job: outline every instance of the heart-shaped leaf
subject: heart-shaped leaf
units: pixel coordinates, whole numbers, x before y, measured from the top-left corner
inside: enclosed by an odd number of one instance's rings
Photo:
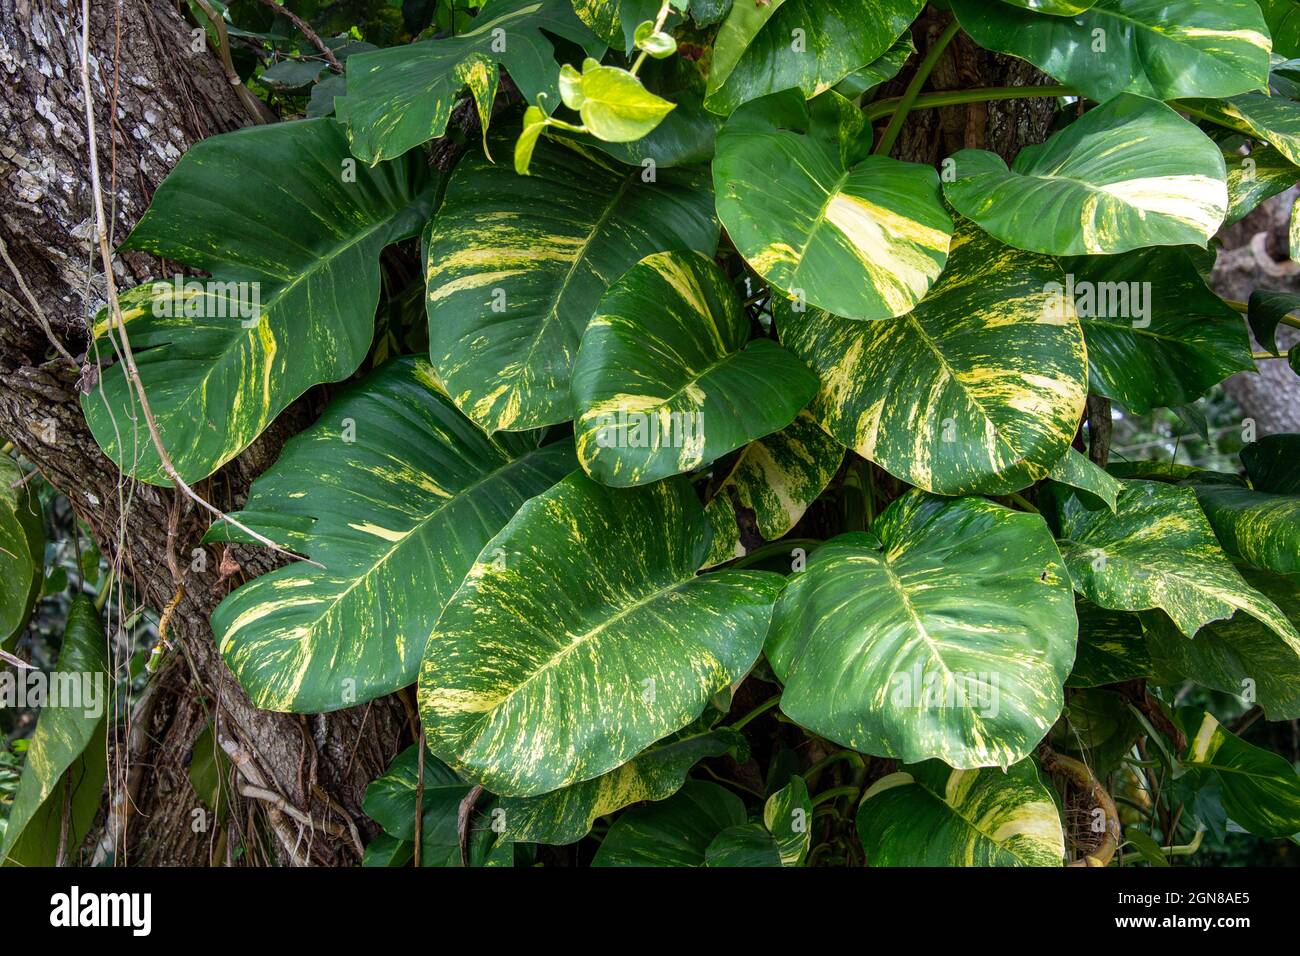
[[[1114,254],[1144,247],[1189,244],[1204,246],[1226,218],[1228,201],[1223,154],[1206,135],[1162,103],[1126,93],[1085,114],[1045,143],[1022,150],[1009,170],[998,155],[983,150],[962,150],[952,157],[957,178],[945,184],[945,195],[955,209],[1010,246],[1054,255]]]
[[[560,82],[561,95],[566,106],[578,112],[586,129],[598,139],[611,142],[628,142],[638,140],[652,132],[674,108],[674,104],[648,91],[635,74],[621,68],[601,65],[596,59],[586,58],[581,73],[567,64],[561,69]]]
[[[978,0],[952,0],[952,7],[964,29],[979,46],[1025,59],[1040,69],[1099,103],[1128,91],[1160,99],[1195,96],[1224,97],[1261,88],[1267,85],[1271,40],[1255,0],[1097,0],[1072,16],[1060,9],[1037,11],[1033,3],[1001,4]]]
[[[572,374],[578,457],[587,473],[603,483],[616,486],[640,485],[692,470],[790,423],[813,395],[817,378],[796,358],[769,338],[750,341],[749,320],[729,279],[706,255],[675,252],[650,255],[623,275],[605,294],[582,338]]]
[[[1190,404],[1233,373],[1255,369],[1246,328],[1239,314],[1212,292],[1183,248],[1151,248],[1121,255],[1073,257],[1061,261],[1067,275],[1066,294],[1072,301],[1086,338],[1091,390],[1121,403],[1132,413],[1147,413],[1153,408]]]
[[[1060,293],[1063,276],[1055,261],[1005,247],[967,222],[960,225],[949,266],[927,298],[905,317],[874,322],[853,322],[814,308],[800,314],[791,303],[778,303],[774,314],[782,342],[817,372],[822,385],[810,411],[839,441],[911,484],[940,494],[1004,493],[1018,490],[1047,475],[1069,448],[1086,400],[1086,362],[1082,330]]]
[[[458,407],[487,431],[524,430],[573,418],[569,376],[579,340],[608,285],[648,254],[671,249],[688,249],[712,255],[719,235],[706,171],[694,167],[659,170],[651,183],[643,180],[641,170],[588,158],[562,145],[539,143],[527,179],[474,153],[464,158],[450,179],[447,198],[433,222],[427,257],[430,349],[434,367]]]
[[[1021,761],[1003,770],[954,770],[937,761],[928,761],[880,779],[866,792],[857,814],[857,826],[869,866],[879,867],[914,866],[1062,866],[1065,854],[1064,835],[1059,813],[1032,760]]]
[[[939,499],[913,490],[891,505],[872,526],[881,547],[856,534],[841,535],[812,554],[806,571],[793,578],[778,601],[765,651],[784,688],[780,709],[806,729],[861,752],[913,761],[936,757],[957,767],[1008,766],[1028,755],[1061,713],[1063,684],[1074,658],[1076,623],[1068,577],[1047,527],[1038,516],[1010,511],[980,498]]]
[[[870,139],[863,116],[850,102],[832,91],[807,104],[798,93],[787,92],[750,103],[733,114],[719,135],[713,168],[718,214],[737,249],[760,275],[790,297],[848,318],[865,320],[888,318],[906,313],[920,301],[943,269],[948,255],[953,224],[941,201],[937,172],[928,166],[864,154]]]
[[[429,639],[420,678],[421,713],[431,749],[461,773],[502,796],[534,796],[610,772],[658,740],[697,719],[711,698],[743,677],[758,655],[782,578],[769,572],[727,571],[696,578],[709,546],[709,527],[691,486],[683,478],[632,490],[611,490],[578,473],[528,502],[492,541],[442,614]]]
[[[433,186],[424,184],[424,161],[361,166],[349,154],[341,126],[329,118],[254,127],[205,139],[188,151],[155,194],[151,206],[123,245],[211,272],[210,281],[183,277],[138,287],[123,295],[121,305],[141,377],[164,444],[180,477],[192,483],[210,474],[248,446],[281,411],[312,385],[344,379],[358,368],[372,341],[380,284],[379,252],[390,243],[416,234],[429,213]],[[119,363],[102,373],[103,398],[97,388],[82,397],[82,407],[97,442],[124,471],[156,484],[169,484],[137,408],[137,398]],[[96,355],[114,354],[107,338],[111,320],[104,310],[95,324]]]
[[[771,93],[796,88],[805,99],[813,97],[884,54],[917,17],[924,0],[840,0],[834,4],[810,0],[779,0],[769,3],[735,2],[714,41],[706,106],[715,113],[729,114],[746,102]]]
[[[224,659],[256,705],[262,709],[315,713],[354,705],[414,683],[428,631],[486,543],[503,528],[523,502],[553,485],[577,466],[570,440],[539,447],[540,433],[485,435],[439,391],[427,361],[404,357],[391,362],[339,395],[314,425],[289,441],[277,462],[253,483],[241,521],[282,544],[302,551],[325,568],[299,563],[260,576],[227,596],[212,614],[213,633]],[[234,530],[221,537],[241,539]]]

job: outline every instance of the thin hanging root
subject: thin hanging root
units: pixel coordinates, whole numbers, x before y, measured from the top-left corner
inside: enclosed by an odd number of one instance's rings
[[[89,16],[90,0],[82,0],[82,43],[80,72],[86,124],[95,226],[95,237],[101,260],[110,315],[110,336],[115,332],[119,337],[124,371],[136,394],[163,471],[178,489],[202,508],[259,543],[289,557],[323,569],[321,564],[284,548],[221,511],[195,492],[181,477],[175,468],[161,438],[157,423],[140,377],[122,313],[112,266],[112,255],[108,242],[108,230],[98,164],[95,117],[89,72]]]

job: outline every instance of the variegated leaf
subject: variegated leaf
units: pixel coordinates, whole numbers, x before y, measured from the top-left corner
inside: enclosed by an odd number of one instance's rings
[[[746,814],[743,802],[731,792],[714,783],[691,780],[674,796],[664,801],[626,811],[615,820],[592,861],[594,867],[636,867],[704,866],[709,845],[726,829],[746,824]]]
[[[578,458],[586,472],[604,484],[623,487],[646,484],[695,469],[789,424],[813,395],[817,378],[795,357],[771,339],[750,339],[749,319],[729,278],[706,256],[688,251],[650,255],[623,275],[604,296],[583,335],[572,372],[571,386],[577,419],[575,429]]]
[[[1300,495],[1300,434],[1284,433],[1264,437],[1244,447],[1239,454],[1253,487],[1260,491],[1277,494]]]
[[[1094,5],[1097,0],[1004,0],[1004,2],[1025,9],[1058,16],[1072,16],[1085,11]]]
[[[804,862],[811,845],[813,806],[805,780],[797,775],[792,777],[789,783],[766,800],[763,813],[763,825],[774,840],[778,848],[781,866],[800,866]]]
[[[836,92],[849,99],[856,100],[898,75],[908,60],[916,51],[911,35],[905,32],[893,45],[876,59],[848,75],[833,87]]]
[[[786,429],[748,444],[708,505],[733,513],[737,507],[753,511],[759,533],[768,541],[778,540],[795,527],[811,504],[822,494],[838,470],[844,456],[843,446],[822,429],[808,412],[802,411]]]
[[[550,109],[559,104],[558,67],[549,33],[578,45],[590,56],[600,56],[605,48],[575,16],[568,0],[491,0],[474,20],[469,30],[460,34],[350,56],[347,66],[347,97],[336,101],[338,119],[347,123],[353,153],[368,164],[392,158],[444,133],[452,110],[466,88],[476,104],[482,130],[486,134],[498,85],[497,64],[504,65],[526,101],[534,104],[542,93]]]
[[[1088,112],[1041,145],[1022,149],[1009,170],[999,155],[981,150],[964,149],[953,156],[957,179],[944,183],[945,195],[955,209],[1004,242],[1018,248],[1055,255],[1114,254],[1145,247],[1190,244],[1205,246],[1223,222],[1229,207],[1223,154],[1205,134],[1161,102],[1125,93]]]
[[[742,735],[726,728],[709,729],[694,727],[653,745],[622,766],[596,778],[536,797],[525,798],[507,797],[497,803],[502,825],[500,840],[561,845],[577,842],[590,832],[597,819],[636,803],[665,800],[682,787],[691,768],[701,760],[729,753],[743,757],[749,750]]]
[[[1300,165],[1300,104],[1281,96],[1271,96],[1260,93],[1247,93],[1229,99],[1207,100],[1189,100],[1177,105],[1192,112],[1195,117],[1207,119],[1215,123],[1271,145],[1293,164]]]
[[[122,309],[141,377],[164,444],[180,477],[191,483],[210,474],[247,447],[282,410],[312,385],[340,380],[355,372],[371,344],[380,283],[379,254],[387,244],[416,234],[429,212],[434,187],[425,184],[424,164],[404,161],[356,169],[340,126],[330,118],[253,127],[204,139],[189,150],[155,194],[151,206],[123,245],[210,272],[211,280],[175,278],[138,287],[122,296]],[[144,481],[168,484],[120,363],[102,373],[103,398],[98,387],[82,397],[82,407],[97,442],[123,470]],[[112,357],[106,309],[95,322],[96,356]]]
[[[578,473],[528,502],[488,546],[435,625],[425,650],[418,695],[430,749],[467,777],[504,796],[534,796],[597,777],[625,763],[649,745],[695,721],[713,696],[740,680],[757,658],[782,579],[769,572],[727,571],[696,578],[709,546],[710,528],[690,484],[679,478],[632,490],[609,489]]]
[[[475,154],[463,158],[449,182],[447,200],[433,221],[427,270],[430,347],[434,366],[458,408],[488,431],[524,430],[573,418],[569,379],[579,340],[607,287],[644,256],[673,248],[713,254],[719,232],[706,171],[696,168],[659,169],[654,182],[643,182],[641,168],[630,168],[542,141],[533,156],[531,176],[524,178]]]
[[[612,47],[628,50],[633,48],[633,37],[636,26],[643,22],[655,20],[660,6],[659,0],[570,0],[577,17],[597,36]]]
[[[1077,591],[1105,609],[1136,611],[1162,608],[1189,638],[1206,624],[1227,618],[1241,609],[1272,628],[1280,637],[1300,641],[1294,627],[1276,605],[1247,584],[1223,552],[1191,489],[1146,481],[1125,481],[1115,514],[1104,509],[1090,510],[1073,494],[1049,488],[1056,500],[1045,505],[1058,522],[1061,552]]]
[[[1268,199],[1281,193],[1300,182],[1300,169],[1273,146],[1264,145],[1255,147],[1247,157],[1237,153],[1224,153],[1228,171],[1229,211],[1224,223],[1225,227],[1235,224]]]
[[[224,659],[258,708],[313,713],[355,705],[414,683],[426,639],[446,601],[463,580],[482,548],[528,499],[553,485],[577,466],[569,439],[539,447],[540,433],[486,435],[459,413],[438,387],[426,360],[404,357],[391,362],[340,394],[313,426],[290,440],[275,465],[254,481],[245,510],[236,516],[244,523],[316,560],[324,569],[299,562],[257,578],[227,596],[212,614],[213,632]]]
[[[1288,760],[1279,755],[1247,743],[1225,729],[1213,715],[1188,708],[1178,714],[1189,741],[1182,763],[1190,773],[1217,779],[1219,796],[1229,817],[1249,832],[1265,838],[1286,838],[1300,832],[1300,776]]]
[[[952,7],[966,32],[982,47],[1022,58],[1088,97],[1101,103],[1124,91],[1162,99],[1194,96],[1223,97],[1262,88],[1267,84],[1272,40],[1255,0],[1098,0],[1091,4],[1071,4],[1089,9],[1061,17],[1062,10],[1016,10],[1010,5],[978,0],[952,0]]]
[[[83,594],[74,599],[68,611],[62,646],[54,673],[47,676],[47,686],[62,688],[59,695],[71,693],[80,699],[56,699],[41,708],[36,728],[29,741],[22,774],[7,813],[7,824],[0,838],[0,863],[7,865],[54,867],[62,846],[74,861],[78,846],[89,831],[99,810],[106,765],[105,731],[110,689],[104,630],[93,602]]]
[[[1263,12],[1273,40],[1273,52],[1288,58],[1300,57],[1300,4],[1295,0],[1259,0],[1259,4]]]
[[[1233,373],[1255,369],[1246,328],[1239,314],[1227,305],[1208,287],[1185,248],[1150,248],[1113,256],[1082,256],[1061,260],[1067,276],[1066,294],[1073,302],[1087,343],[1090,390],[1119,402],[1129,411],[1143,414],[1154,408],[1190,404]]]
[[[1113,512],[1117,508],[1117,496],[1122,486],[1120,482],[1075,449],[1070,447],[1065,456],[1052,468],[1049,477],[1053,480],[1079,490],[1085,491],[1103,501]]]
[[[1144,615],[1148,627],[1150,655],[1158,671],[1188,678],[1197,683],[1260,704],[1270,721],[1300,719],[1300,641],[1292,634],[1279,634],[1242,610],[1228,620],[1212,622],[1201,629],[1190,641],[1162,614],[1154,612]],[[1274,602],[1292,622],[1300,621],[1300,579],[1251,569],[1241,570],[1247,583]]]
[[[717,835],[705,851],[705,866],[717,868],[779,867],[783,865],[781,849],[774,837],[763,825],[757,822],[750,822],[728,828]]]
[[[883,56],[916,18],[925,0],[840,0],[834,4],[814,0],[775,0],[766,3],[734,2],[714,41],[706,104],[711,111],[727,115],[748,101],[782,90],[797,89],[806,100],[831,87],[847,75]]]
[[[1064,835],[1060,814],[1032,759],[1019,762],[1006,769],[954,770],[933,759],[884,777],[867,790],[858,811],[857,826],[869,866],[883,867],[942,866],[1062,866],[1065,854]]]
[[[1091,688],[1152,676],[1155,672],[1141,618],[1137,614],[1100,608],[1080,598],[1076,603],[1076,611],[1079,621],[1079,633],[1076,660],[1066,687]]]
[[[785,686],[780,709],[807,730],[864,753],[915,761],[936,757],[956,767],[1008,766],[1025,757],[1048,731],[1062,709],[1062,685],[1074,660],[1076,621],[1068,577],[1046,526],[1037,515],[1014,512],[979,498],[939,499],[913,490],[891,505],[872,526],[881,546],[858,534],[842,535],[814,552],[805,571],[790,580],[777,605],[765,650],[772,667]]]
[[[1228,553],[1257,568],[1285,574],[1300,574],[1300,494],[1273,494],[1255,490],[1233,482],[1200,480],[1193,479],[1188,482],[1218,539]]]
[[[810,409],[813,415],[842,443],[913,485],[941,494],[1002,493],[1019,490],[1046,476],[1068,449],[1086,401],[1086,358],[1082,331],[1061,291],[1063,275],[1055,261],[1005,247],[965,221],[954,236],[952,259],[930,295],[907,316],[876,322],[852,322],[815,308],[801,313],[788,303],[777,304],[775,315],[782,342],[814,369],[822,386]]]
[[[779,93],[748,104],[733,114],[718,136],[713,172],[718,214],[737,250],[761,276],[789,297],[852,319],[871,320],[903,315],[919,302],[942,271],[948,256],[953,222],[942,205],[937,172],[929,167],[869,154],[871,134],[862,114],[847,100],[831,90],[807,104],[797,92]]]

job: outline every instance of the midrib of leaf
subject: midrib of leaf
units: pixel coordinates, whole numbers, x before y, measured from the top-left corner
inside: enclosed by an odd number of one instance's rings
[[[1009,848],[1006,843],[1000,843],[990,834],[984,831],[958,808],[923,784],[917,782],[917,786],[943,806],[964,823],[969,829],[990,842],[994,846],[998,848],[999,853],[1003,853],[1027,865],[1032,865],[1032,860],[1019,855]]]

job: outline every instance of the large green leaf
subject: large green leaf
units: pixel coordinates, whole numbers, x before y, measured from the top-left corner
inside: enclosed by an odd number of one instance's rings
[[[1255,369],[1245,324],[1238,314],[1209,289],[1186,250],[1178,248],[1150,248],[1114,256],[1086,256],[1064,259],[1062,265],[1067,275],[1067,295],[1073,302],[1086,339],[1091,391],[1122,403],[1132,413],[1146,413],[1153,408],[1187,405],[1233,373]]]
[[[761,3],[743,1],[734,3],[714,42],[706,104],[714,113],[729,114],[742,104],[770,93],[796,88],[806,99],[834,86],[839,80],[883,55],[912,23],[924,5],[924,0],[839,0],[833,4],[815,0],[777,0]]]
[[[420,678],[421,713],[432,750],[466,776],[505,796],[535,796],[608,773],[658,740],[695,720],[714,695],[742,679],[758,655],[782,578],[769,572],[728,571],[695,578],[709,546],[709,525],[689,483],[680,478],[634,490],[613,490],[577,473],[526,504],[494,539],[448,604],[429,639]]]
[[[276,464],[254,482],[240,521],[325,565],[294,564],[261,576],[230,594],[212,614],[213,633],[226,662],[259,708],[314,713],[352,706],[415,682],[425,641],[445,603],[464,578],[481,550],[525,501],[554,484],[577,467],[571,440],[539,447],[540,433],[485,435],[439,391],[426,360],[405,357],[389,363],[340,394],[311,428],[289,440]]]
[[[1228,99],[1214,100],[1191,100],[1179,105],[1195,111],[1195,115],[1209,119],[1217,124],[1270,144],[1292,163],[1300,166],[1300,104],[1281,96],[1271,96],[1260,93],[1248,93]]]
[[[1270,720],[1292,720],[1300,717],[1300,641],[1292,634],[1279,634],[1242,610],[1228,620],[1212,622],[1201,629],[1190,641],[1162,613],[1145,614],[1151,658],[1160,672],[1181,675],[1210,688],[1258,702]],[[1300,579],[1244,568],[1242,575],[1250,585],[1278,605],[1290,621],[1300,621]]]
[[[6,865],[53,866],[57,859],[67,806],[66,848],[74,855],[98,813],[106,766],[105,732],[109,693],[104,632],[92,600],[80,595],[71,603],[56,669],[45,681],[50,694],[72,695],[50,700],[42,708],[29,745],[23,771],[0,843],[0,858]]]
[[[952,0],[952,6],[964,29],[980,46],[1026,59],[1040,69],[1101,103],[1124,91],[1164,99],[1193,96],[1224,97],[1262,88],[1267,84],[1271,43],[1266,25],[1255,0],[1096,0],[1087,11],[1071,16],[1051,16],[985,0]]]
[[[1072,493],[1057,494],[1047,506],[1059,525],[1061,551],[1076,589],[1093,603],[1114,610],[1140,611],[1161,607],[1189,638],[1211,621],[1224,619],[1241,609],[1266,624],[1281,636],[1300,642],[1300,635],[1275,604],[1249,586],[1225,556],[1191,489],[1146,481],[1125,481],[1116,514],[1104,509],[1090,510]]]
[[[327,118],[255,127],[203,140],[186,153],[153,197],[152,205],[123,245],[210,272],[212,280],[172,280],[138,287],[123,295],[122,308],[142,379],[165,447],[182,479],[192,482],[207,476],[250,444],[282,409],[313,385],[343,379],[356,370],[371,344],[380,283],[379,252],[389,243],[415,234],[428,215],[431,191],[424,188],[423,162],[361,167],[350,157],[341,126]],[[123,470],[151,483],[168,484],[120,363],[102,374],[103,399],[98,387],[82,397],[82,407],[97,442]],[[100,357],[112,356],[106,311],[94,327]]]
[[[1071,16],[1088,10],[1097,0],[1004,0],[1004,2],[1026,9],[1048,14],[1062,16]]]
[[[702,759],[730,753],[742,756],[749,751],[740,733],[724,728],[711,730],[693,727],[654,745],[620,767],[598,777],[541,796],[525,798],[507,797],[499,801],[502,825],[501,840],[562,845],[576,842],[588,834],[597,819],[639,802],[664,800],[680,790],[690,769]]]
[[[868,123],[850,102],[832,90],[807,104],[797,92],[780,93],[748,104],[733,114],[718,136],[713,171],[718,214],[736,248],[762,277],[789,297],[852,319],[881,319],[905,314],[920,301],[946,265],[953,224],[942,203],[937,172],[929,167],[868,154],[871,140]]]
[[[1079,632],[1076,659],[1066,686],[1077,688],[1093,688],[1153,675],[1153,667],[1141,618],[1135,613],[1103,609],[1081,599],[1075,604],[1079,623]],[[1179,635],[1180,642],[1189,645],[1194,644]]]
[[[1287,58],[1300,57],[1300,4],[1293,0],[1259,0],[1259,4],[1262,9],[1273,40],[1273,52]]]
[[[1290,293],[1259,289],[1252,292],[1248,305],[1248,320],[1252,331],[1262,346],[1275,355],[1280,355],[1281,351],[1276,340],[1276,331],[1282,320],[1300,307],[1300,295]]]
[[[1221,225],[1229,208],[1223,155],[1207,136],[1163,103],[1126,93],[1089,112],[1042,144],[1022,149],[1009,170],[999,155],[981,150],[962,150],[953,156],[957,179],[944,185],[946,199],[960,212],[1010,246],[1055,255],[1114,254],[1149,246],[1193,244],[1204,247]]]
[[[842,535],[814,552],[805,571],[791,580],[778,602],[766,646],[767,657],[784,686],[780,709],[806,729],[861,752],[913,761],[936,757],[958,767],[1009,766],[1029,754],[1062,711],[1062,686],[1074,659],[1076,622],[1068,577],[1046,526],[1038,516],[1010,511],[981,498],[939,499],[913,490],[891,505],[872,526],[879,548],[861,534]]]
[[[577,418],[575,428],[577,455],[587,473],[605,484],[616,486],[642,485],[694,469],[790,423],[816,391],[817,379],[797,358],[769,338],[750,339],[750,323],[731,281],[711,259],[696,252],[650,255],[623,275],[605,294],[584,333],[573,368],[571,386]]]
[[[580,338],[608,286],[646,255],[675,248],[713,254],[719,235],[706,171],[696,168],[659,169],[654,182],[643,182],[642,171],[584,156],[564,146],[541,142],[533,158],[531,177],[523,178],[475,153],[462,160],[449,182],[447,200],[435,218],[428,251],[428,310],[432,361],[457,406],[487,430],[524,430],[573,418],[568,378]]]
[[[1223,481],[1192,480],[1187,483],[1193,490],[1220,543],[1228,553],[1257,568],[1286,574],[1300,573],[1300,495],[1267,493]]]
[[[15,637],[25,626],[40,592],[44,573],[44,545],[45,539],[41,504],[14,460],[6,455],[0,455],[0,648]]]
[[[577,44],[591,56],[599,56],[605,48],[576,17],[568,0],[491,0],[475,19],[469,30],[459,35],[402,45],[350,57],[347,66],[347,98],[337,101],[338,117],[347,123],[353,153],[367,163],[392,158],[444,133],[452,110],[465,88],[469,88],[486,134],[498,85],[497,64],[504,65],[524,98],[532,104],[544,93],[551,109],[560,103],[557,82],[559,67],[548,33]]]
[[[1233,820],[1248,831],[1262,837],[1285,838],[1300,832],[1300,776],[1285,758],[1247,743],[1223,728],[1212,714],[1186,710],[1180,711],[1179,716],[1190,742],[1182,764],[1192,772],[1217,779],[1223,807]]]
[[[1014,492],[1046,476],[1068,450],[1086,400],[1086,362],[1083,333],[1061,294],[1063,276],[1055,261],[1005,247],[965,221],[959,227],[948,268],[925,301],[900,319],[856,323],[814,308],[802,313],[786,302],[777,305],[775,315],[782,342],[813,368],[822,384],[811,413],[841,442],[912,485],[943,494]]]
[[[867,791],[858,810],[857,825],[868,865],[877,867],[950,866],[1062,866],[1065,854],[1064,835],[1059,812],[1032,759],[1020,761],[1006,769],[954,770],[933,759],[882,778]]]
[[[573,9],[579,19],[594,33],[609,45],[631,50],[636,26],[643,22],[655,19],[660,6],[659,0],[570,0]]]
[[[627,811],[614,822],[591,863],[596,867],[627,866],[645,867],[704,866],[709,845],[726,829],[746,824],[744,803],[736,796],[717,784],[693,780],[687,782],[677,794],[667,800]]]

